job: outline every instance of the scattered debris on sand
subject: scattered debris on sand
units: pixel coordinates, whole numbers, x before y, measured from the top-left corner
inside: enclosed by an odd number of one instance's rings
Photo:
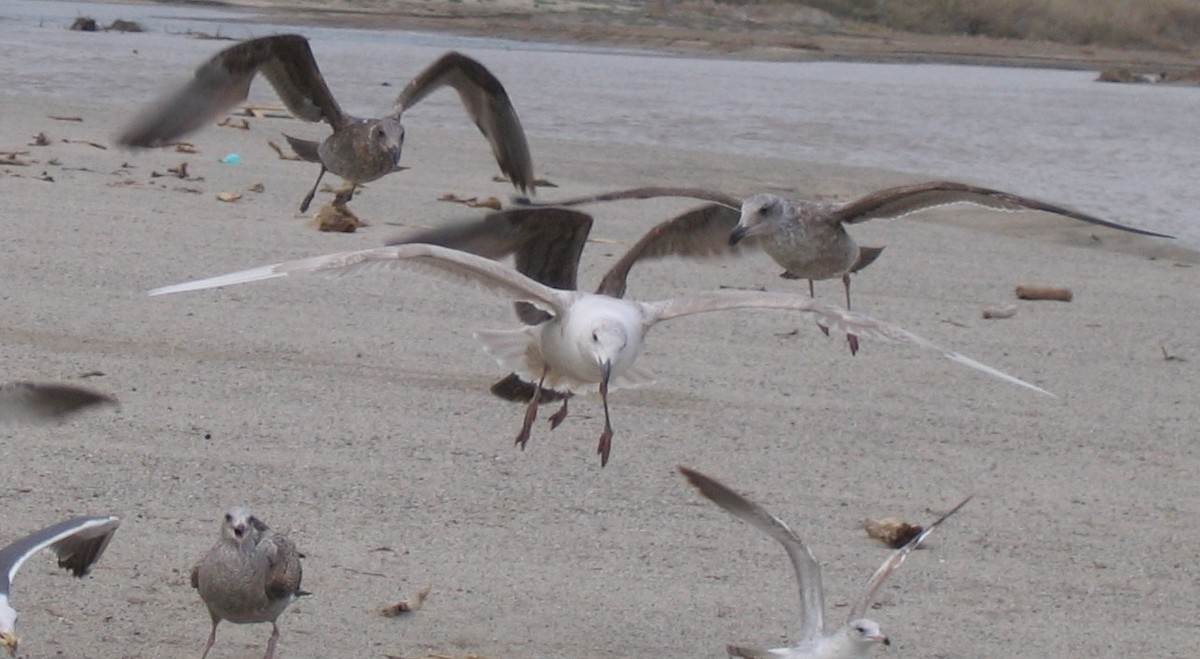
[[[924,530],[922,526],[908,523],[898,519],[889,517],[881,519],[866,519],[863,523],[868,536],[881,541],[893,548],[898,548],[902,547]]]
[[[412,598],[404,600],[385,606],[380,610],[380,614],[385,617],[398,617],[418,610],[428,596],[432,587],[427,585],[414,594]]]
[[[328,232],[353,233],[359,228],[368,225],[342,204],[330,203],[323,206],[314,217],[313,223],[319,231]]]

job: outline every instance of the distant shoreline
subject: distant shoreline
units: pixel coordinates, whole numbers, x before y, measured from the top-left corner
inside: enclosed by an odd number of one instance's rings
[[[279,21],[335,27],[390,29],[451,33],[529,41],[643,48],[673,54],[771,61],[845,61],[930,63],[1096,70],[1123,68],[1146,74],[1191,71],[1197,67],[1193,54],[1151,50],[1135,50],[968,36],[927,35],[886,31],[850,30],[839,24],[823,24],[790,16],[751,17],[691,11],[654,12],[619,2],[601,5],[580,0],[533,4],[516,0],[468,1],[428,0],[422,3],[383,1],[366,8],[341,0],[322,2],[314,0],[239,0],[184,2],[150,0],[152,4],[190,4],[248,9],[260,13],[254,20]]]

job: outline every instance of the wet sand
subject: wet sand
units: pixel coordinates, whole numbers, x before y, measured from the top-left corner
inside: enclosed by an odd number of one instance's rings
[[[589,0],[425,0],[417,3],[398,0],[353,1],[349,0],[226,0],[213,5],[254,10],[270,20],[313,25],[446,32],[522,40],[644,48],[674,53],[763,60],[836,60],[1003,65],[1096,69],[1128,67],[1145,72],[1195,70],[1196,53],[969,36],[904,33],[837,19],[824,12],[792,3],[724,3],[696,0],[594,2]]]
[[[653,387],[613,394],[614,453],[603,471],[593,453],[603,414],[594,395],[572,402],[573,417],[551,434],[541,421],[526,452],[511,446],[523,409],[490,397],[486,386],[504,373],[473,343],[472,329],[515,327],[510,305],[482,292],[404,270],[261,283],[219,291],[150,299],[148,288],[288,258],[377,245],[389,235],[471,214],[438,196],[508,195],[475,129],[413,131],[404,151],[409,170],[370,185],[352,205],[372,226],[350,235],[319,234],[293,211],[317,172],[310,165],[278,160],[264,143],[282,131],[321,134],[287,119],[250,120],[250,131],[212,127],[193,138],[198,154],[119,152],[109,141],[130,110],[124,104],[0,97],[0,149],[26,151],[27,166],[2,165],[5,379],[84,380],[121,398],[121,411],[90,414],[52,428],[0,426],[5,539],[74,513],[117,513],[126,520],[106,556],[83,584],[61,576],[45,556],[26,566],[14,590],[24,657],[192,657],[201,650],[209,619],[187,580],[189,568],[211,543],[224,508],[245,503],[305,551],[305,588],[315,593],[282,616],[279,657],[723,657],[725,643],[781,646],[794,630],[795,592],[783,551],[692,492],[673,469],[686,463],[748,494],[794,525],[824,565],[830,620],[837,621],[888,550],[864,537],[861,519],[891,515],[926,521],[971,491],[977,496],[894,575],[873,611],[902,657],[1114,656],[1191,656],[1200,543],[1196,391],[1200,390],[1195,273],[1187,254],[1158,252],[1155,241],[1119,241],[1108,233],[1033,216],[942,209],[932,219],[969,216],[974,230],[938,221],[899,220],[858,226],[863,242],[889,246],[879,261],[855,279],[855,306],[1045,387],[1059,398],[1039,397],[928,355],[869,340],[856,358],[806,321],[781,313],[722,313],[677,320],[653,331],[641,363],[659,377]],[[705,185],[740,193],[812,180],[805,193],[844,197],[918,178],[879,170],[539,138],[532,143],[538,173],[560,186],[541,194],[575,194],[654,181]],[[762,255],[724,262],[667,261],[638,268],[631,277],[631,296],[654,298],[725,285],[802,291]],[[662,201],[599,208],[582,281],[590,283],[649,225],[689,205]],[[211,658],[260,656],[270,628],[222,624]],[[1076,293],[1072,303],[1016,302],[1016,284],[1066,285]],[[427,585],[433,590],[423,609],[404,619],[383,619],[376,610]],[[1013,319],[984,321],[982,307],[1012,302],[1020,308]],[[150,176],[186,161],[192,181]],[[817,294],[840,301],[840,284],[825,281]],[[230,151],[243,155],[240,166],[216,162]],[[218,192],[241,192],[234,204],[217,201]],[[24,146],[43,131],[50,146]]]

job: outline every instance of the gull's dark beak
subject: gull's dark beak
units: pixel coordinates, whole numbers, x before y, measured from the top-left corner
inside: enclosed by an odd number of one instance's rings
[[[730,234],[728,240],[728,244],[731,246],[736,246],[745,236],[747,232],[747,227],[739,225],[734,228]]]
[[[393,163],[394,171],[398,171],[402,169],[399,164],[401,156],[401,147],[397,145],[388,149],[388,153]]]
[[[890,639],[886,636],[882,636],[880,640],[881,643],[885,646],[890,646]]]
[[[611,375],[612,365],[611,360],[606,360],[601,363],[601,381],[600,385],[602,390],[606,392],[607,391]]]

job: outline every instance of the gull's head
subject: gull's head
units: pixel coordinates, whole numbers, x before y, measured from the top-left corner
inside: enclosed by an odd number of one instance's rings
[[[369,134],[369,138],[379,153],[386,154],[394,171],[402,169],[399,164],[402,145],[404,140],[405,130],[399,120],[388,117],[379,120],[372,124]]]
[[[222,538],[240,548],[245,547],[254,547],[257,543],[262,532],[266,529],[266,525],[255,517],[247,509],[240,507],[236,507],[229,510],[224,516],[221,526]]]
[[[864,653],[877,644],[890,646],[890,639],[882,632],[878,623],[866,618],[851,620],[842,630],[846,640],[857,652]]]
[[[629,338],[625,325],[613,319],[605,319],[593,325],[588,335],[584,338],[586,343],[585,354],[589,355],[601,369],[603,381],[607,381],[613,365],[629,343]]]
[[[784,221],[788,203],[782,198],[776,195],[763,193],[754,195],[745,199],[742,204],[741,215],[738,223],[729,236],[729,245],[735,245],[745,238],[769,232],[772,227],[777,225]]]
[[[10,657],[15,657],[18,649],[19,640],[15,634],[15,626],[17,619],[17,612],[8,605],[6,596],[0,595],[0,641]]]

